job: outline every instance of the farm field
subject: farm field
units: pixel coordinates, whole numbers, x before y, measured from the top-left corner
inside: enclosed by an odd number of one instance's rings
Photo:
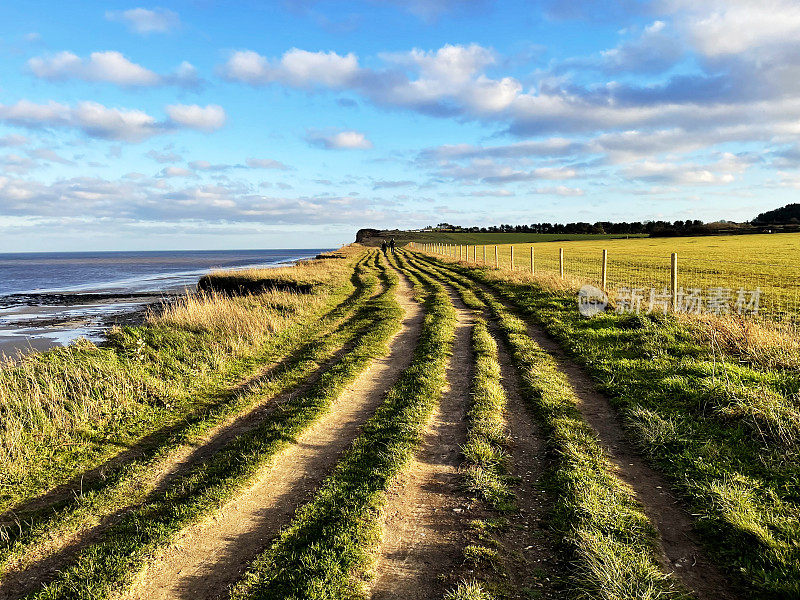
[[[482,233],[431,231],[421,231],[417,232],[405,231],[388,231],[383,235],[365,240],[366,245],[379,246],[384,238],[389,239],[393,237],[398,244],[405,244],[412,241],[430,243],[434,242],[456,244],[502,244],[533,243],[559,241],[594,240],[637,238],[643,238],[647,234],[548,234],[526,233]]]
[[[759,290],[759,312],[771,319],[796,321],[800,314],[800,263],[796,257],[800,255],[800,234],[789,234],[619,239],[497,244],[499,267],[511,269],[511,250],[513,245],[515,270],[530,271],[531,246],[534,250],[534,270],[539,273],[559,276],[560,272],[559,251],[564,248],[564,276],[584,283],[601,284],[603,250],[607,250],[607,273],[606,288],[612,296],[622,290],[637,289],[646,301],[651,289],[660,294],[670,286],[671,253],[676,253],[678,260],[678,286],[688,294],[690,290],[701,290],[704,297],[712,288],[721,288],[720,292],[729,296],[729,312],[736,312],[736,302],[739,289],[745,293],[744,301],[750,301],[753,291]],[[463,249],[464,254],[471,263],[476,256],[478,263],[483,263],[483,244]],[[489,266],[494,266],[494,243],[486,247],[486,261]],[[458,258],[458,246],[454,251]]]
[[[106,345],[84,343],[19,359],[0,368],[0,598],[443,599],[716,599],[800,598],[800,465],[795,459],[800,441],[800,342],[785,331],[755,324],[744,341],[728,321],[695,321],[668,313],[579,315],[573,288],[545,275],[492,268],[405,248],[391,254],[353,244],[322,258],[286,268],[211,274],[200,293],[150,316],[145,324],[112,330]],[[588,254],[604,248],[657,257],[672,240],[569,241]],[[728,249],[697,251],[720,259]],[[560,246],[536,243],[543,254]]]

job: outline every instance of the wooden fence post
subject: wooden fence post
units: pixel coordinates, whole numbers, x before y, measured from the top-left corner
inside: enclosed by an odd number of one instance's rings
[[[672,253],[671,258],[671,299],[671,306],[673,311],[677,311],[679,307],[678,306],[678,264],[677,253]]]
[[[534,247],[535,246],[531,245],[530,252],[530,269],[532,276],[534,273]]]
[[[495,244],[494,248],[495,260],[495,269],[499,268],[498,257],[498,248]]]
[[[559,266],[560,278],[563,279],[564,277],[564,251],[563,247],[559,249]]]
[[[514,252],[513,245],[511,245],[510,248],[510,263],[511,271],[514,271]]]
[[[485,266],[486,262],[486,245],[483,245],[483,266]]]
[[[473,248],[473,263],[476,264],[477,264],[477,245],[474,245]]]
[[[607,249],[603,249],[602,254],[602,260],[601,283],[601,289],[605,291],[607,287]]]

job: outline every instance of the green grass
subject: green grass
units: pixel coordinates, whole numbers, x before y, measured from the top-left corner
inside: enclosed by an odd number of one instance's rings
[[[751,598],[797,598],[800,594],[800,464],[796,459],[799,441],[789,425],[797,414],[800,374],[796,368],[779,368],[727,354],[696,336],[690,324],[669,315],[620,315],[607,313],[588,320],[579,315],[574,297],[507,274],[488,270],[451,267],[463,274],[496,288],[506,299],[536,321],[584,366],[620,412],[628,432],[654,467],[663,472],[686,501],[711,554],[747,591]]]
[[[85,343],[31,355],[15,364],[0,367],[0,511],[18,510],[27,501],[99,465],[148,436],[205,411],[214,403],[214,394],[232,386],[298,346],[307,328],[305,323],[321,319],[355,292],[355,280],[349,282],[354,260],[332,272],[327,286],[318,290],[299,313],[277,305],[272,312],[287,325],[282,329],[261,337],[258,342],[231,352],[226,343],[208,331],[156,324],[112,330],[107,346],[99,347]],[[86,480],[86,490],[93,482]]]
[[[250,482],[267,460],[296,439],[308,426],[322,416],[342,390],[375,358],[386,353],[386,341],[399,326],[401,313],[394,300],[395,275],[384,271],[385,291],[368,301],[364,309],[372,316],[372,321],[341,360],[330,366],[304,394],[289,397],[278,410],[269,413],[251,430],[236,438],[160,492],[152,494],[144,503],[124,515],[103,533],[102,539],[85,549],[70,563],[63,566],[54,582],[41,591],[28,596],[41,599],[92,598],[105,598],[129,584],[136,572],[144,566],[154,551],[169,544],[181,529],[212,513]]]
[[[144,500],[151,489],[156,474],[162,470],[158,465],[183,445],[197,445],[211,428],[248,410],[256,403],[266,401],[285,390],[299,383],[372,322],[367,316],[357,312],[374,292],[377,282],[374,272],[374,258],[360,260],[353,273],[352,284],[342,289],[351,293],[331,310],[320,317],[315,326],[315,334],[310,340],[304,320],[277,337],[283,358],[269,373],[269,378],[245,379],[249,383],[212,390],[195,401],[194,411],[178,416],[164,424],[162,433],[128,460],[106,469],[102,478],[84,486],[83,493],[20,516],[21,520],[18,526],[4,530],[4,539],[0,551],[0,574],[12,564],[27,564],[26,554],[37,556],[47,553],[53,546],[53,539],[66,539],[117,512]],[[332,298],[341,299],[341,293],[335,293]],[[265,353],[263,359],[276,358]]]
[[[497,346],[484,321],[480,320],[473,327],[472,343],[475,360],[475,373],[473,379],[470,406],[467,415],[468,423],[467,440],[462,450],[468,463],[463,472],[468,490],[478,495],[497,511],[511,511],[515,509],[515,495],[508,483],[508,473],[510,457],[506,449],[508,435],[503,415],[506,399],[501,381],[500,366],[497,359]]]
[[[465,582],[460,582],[454,590],[450,591],[444,596],[444,600],[494,600],[492,595],[483,588],[480,583],[473,581],[463,581]]]
[[[310,600],[320,598],[362,598],[364,581],[373,559],[373,551],[380,538],[380,511],[386,499],[386,492],[394,477],[408,464],[444,386],[446,369],[456,321],[455,311],[443,287],[424,276],[416,275],[412,280],[425,298],[425,318],[411,365],[402,373],[375,414],[365,425],[362,432],[310,503],[301,508],[290,525],[268,551],[256,560],[246,577],[233,593],[233,599],[280,598]]]
[[[554,472],[550,475],[557,500],[554,512],[554,525],[562,534],[575,565],[572,588],[575,595],[586,598],[615,600],[668,598],[678,596],[674,581],[662,573],[656,557],[655,530],[626,486],[614,474],[614,468],[602,449],[592,428],[586,423],[577,407],[578,400],[554,359],[529,337],[524,324],[491,295],[475,287],[474,291],[488,307],[510,345],[513,360],[520,370],[526,394],[542,425],[555,460]],[[440,277],[458,289],[470,290],[470,281],[445,269],[437,269]]]

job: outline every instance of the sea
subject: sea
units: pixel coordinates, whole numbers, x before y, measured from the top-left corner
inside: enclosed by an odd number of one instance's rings
[[[217,269],[236,269],[285,266],[328,250],[324,248],[307,249],[275,249],[253,250],[97,252],[51,253],[0,253],[0,359],[69,343],[81,337],[97,342],[102,341],[105,330],[113,323],[122,323],[159,299],[194,290],[198,280],[202,275]]]

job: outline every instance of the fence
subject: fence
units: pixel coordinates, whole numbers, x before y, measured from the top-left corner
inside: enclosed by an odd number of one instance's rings
[[[470,246],[413,243],[414,249],[464,262],[564,279],[580,285],[589,284],[603,290],[623,309],[642,312],[656,308],[693,313],[740,314],[800,324],[800,264],[787,263],[730,260],[697,256],[682,256],[674,252],[657,255],[637,255],[631,252],[553,246],[544,244]]]

